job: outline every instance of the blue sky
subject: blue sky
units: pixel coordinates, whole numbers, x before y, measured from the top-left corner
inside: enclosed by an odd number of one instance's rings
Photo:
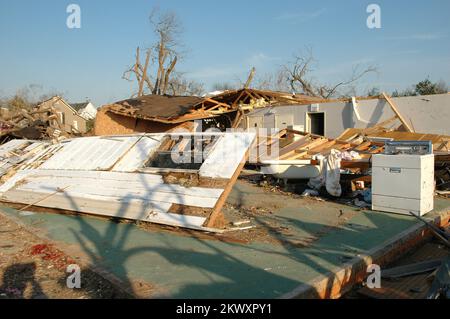
[[[20,0],[0,0],[0,96],[11,95],[19,89],[32,84],[38,85],[36,92],[61,91],[73,102],[82,101],[87,97],[98,105],[129,97],[133,90],[132,85],[121,78],[123,71],[132,63],[136,46],[147,47],[155,40],[148,19],[151,10],[156,4],[163,10],[174,10],[180,18],[184,28],[183,39],[187,52],[183,60],[179,62],[178,70],[185,72],[187,77],[203,82],[208,90],[214,83],[244,80],[250,68],[255,66],[259,75],[273,71],[292,58],[293,54],[310,46],[317,61],[315,76],[319,81],[331,83],[349,77],[354,64],[370,64],[378,66],[380,72],[364,79],[359,86],[361,92],[374,86],[387,91],[406,88],[428,76],[434,81],[443,80],[450,84],[450,23],[448,18],[450,0],[412,1],[348,0],[344,1],[254,0],[239,1],[175,0],[156,1],[57,0],[26,1]],[[368,29],[366,8],[371,2],[381,6],[382,29]],[[81,29],[68,29],[66,8],[71,2],[81,6]]]

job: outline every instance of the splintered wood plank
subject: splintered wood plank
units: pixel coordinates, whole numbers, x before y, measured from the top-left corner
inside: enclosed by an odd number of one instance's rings
[[[313,142],[315,140],[311,140],[309,136],[307,135],[299,140],[292,143],[283,148],[279,151],[280,157],[279,155],[279,159],[286,159],[294,155],[296,150],[301,148],[306,145]]]
[[[310,142],[298,148],[297,148],[290,152],[280,156],[280,159],[287,159],[291,158],[295,156],[297,158],[300,156],[296,155],[304,152],[308,152],[312,149],[318,146],[328,142],[328,139],[318,138],[314,140]]]
[[[361,160],[356,160],[348,161],[342,160],[341,163],[341,168],[357,168],[361,170],[365,170],[370,168],[371,166],[369,159],[365,159]]]
[[[356,151],[365,151],[370,147],[372,143],[369,141],[365,142],[364,142],[358,146],[353,149]]]
[[[250,155],[257,155],[256,161],[259,162],[268,158],[272,158],[279,155],[279,150],[281,146],[280,141],[281,143],[281,138],[276,136],[266,136],[258,135],[258,144],[255,143],[251,150]]]
[[[15,139],[16,140],[12,140],[0,146],[0,157],[4,157],[6,155],[10,152],[15,150],[20,149],[26,145],[28,146],[31,142],[29,140],[25,140]]]
[[[343,133],[336,138],[338,140],[347,141],[352,139],[358,135],[361,131],[361,129],[351,128],[346,128]]]
[[[372,127],[361,130],[361,134],[368,136],[377,136],[378,134],[382,134],[388,131],[389,131],[388,126],[392,126],[394,121],[399,121],[399,127],[401,123],[397,116],[395,116],[387,120],[377,124]]]
[[[334,140],[330,140],[332,141],[328,141],[313,148],[308,151],[308,154],[312,154],[312,155],[320,153],[325,150],[332,147],[336,144],[336,141]]]
[[[304,159],[306,157],[310,157],[312,156],[308,156],[308,151],[299,151],[298,154],[296,150],[295,156],[294,154],[290,159],[293,160]]]

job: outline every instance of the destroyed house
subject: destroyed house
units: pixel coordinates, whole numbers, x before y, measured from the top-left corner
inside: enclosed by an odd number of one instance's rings
[[[58,118],[53,121],[55,121],[54,126],[58,125],[63,131],[70,134],[73,133],[77,134],[87,132],[87,119],[81,115],[78,111],[62,98],[58,96],[55,96],[51,98],[42,102],[37,106],[40,108],[53,108],[56,112]]]
[[[244,128],[272,128],[283,129],[290,128],[298,131],[336,138],[345,130],[351,128],[368,128],[392,118],[397,112],[404,115],[405,120],[411,131],[425,133],[443,135],[450,135],[450,127],[447,122],[450,117],[450,94],[439,94],[439,95],[396,97],[391,99],[395,109],[382,97],[365,97],[333,100],[304,104],[279,104],[275,106],[269,106],[263,109],[255,109],[247,113],[240,126]]]
[[[121,101],[102,107],[97,114],[95,126],[95,135],[130,134],[136,132],[163,132],[172,130],[180,126],[184,128],[192,129],[192,125],[186,125],[196,120],[202,120],[202,128],[216,127],[223,131],[227,128],[237,127],[241,121],[244,113],[254,109],[261,108],[282,103],[287,104],[297,104],[314,103],[323,99],[280,92],[265,91],[249,89],[226,91],[212,97],[172,96],[148,95],[133,99]]]
[[[391,98],[394,108],[383,96],[344,98],[328,100],[322,98],[282,92],[266,91],[251,89],[229,90],[210,97],[188,97],[149,95],[114,103],[103,107],[96,118],[95,135],[128,134],[138,132],[166,132],[180,127],[193,131],[193,125],[187,125],[196,120],[201,120],[203,130],[213,126],[223,131],[227,128],[237,128],[250,129],[254,128],[279,129],[290,128],[299,131],[335,138],[344,130],[350,128],[367,128],[390,119],[397,113],[405,114],[405,120],[410,131],[449,135],[450,133],[446,120],[450,115],[450,94],[416,96]]]

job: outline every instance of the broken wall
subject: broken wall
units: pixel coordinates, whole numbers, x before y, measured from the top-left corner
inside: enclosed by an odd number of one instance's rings
[[[325,136],[332,138],[337,138],[346,128],[367,128],[391,118],[395,115],[388,103],[383,99],[371,99],[369,100],[358,100],[355,108],[351,102],[335,102],[319,104],[319,112],[325,113]],[[434,134],[450,135],[450,125],[447,124],[450,117],[450,94],[391,98],[402,115],[411,125],[416,132]],[[285,122],[295,126],[297,130],[309,131],[308,124],[308,113],[311,113],[311,105],[287,105],[255,110],[249,113],[241,124],[244,127],[254,127],[256,123],[257,127],[273,128],[286,128]]]
[[[153,133],[166,132],[176,127],[176,124],[168,124],[134,118],[132,117],[124,116],[110,112],[104,109],[100,109],[97,113],[94,129],[95,135],[99,136],[106,135],[113,135],[132,134],[138,132]]]
[[[87,126],[86,119],[82,118],[79,114],[73,112],[73,110],[66,105],[61,99],[51,99],[41,103],[42,107],[54,107],[56,111],[62,126],[63,130],[68,133],[76,132],[83,133],[87,132]]]

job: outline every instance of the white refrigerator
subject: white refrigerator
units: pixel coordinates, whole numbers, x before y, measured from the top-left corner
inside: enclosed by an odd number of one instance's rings
[[[377,154],[372,156],[372,210],[376,210],[404,214],[414,213],[421,216],[433,210],[434,198],[434,155],[408,155],[404,154],[394,155]]]

